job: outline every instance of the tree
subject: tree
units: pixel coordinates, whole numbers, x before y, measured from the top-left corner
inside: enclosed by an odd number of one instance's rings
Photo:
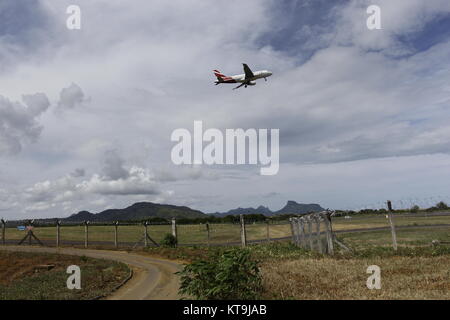
[[[449,209],[448,205],[445,202],[441,201],[440,202],[436,204],[436,208],[439,210],[445,210]]]

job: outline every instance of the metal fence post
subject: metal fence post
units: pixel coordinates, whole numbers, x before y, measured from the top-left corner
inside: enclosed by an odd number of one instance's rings
[[[28,243],[31,247],[32,242],[32,238],[30,233],[34,227],[33,222],[31,221],[29,221],[28,226],[29,227],[28,232],[30,235],[28,238]]]
[[[176,218],[172,218],[172,234],[173,236],[176,240],[178,243],[177,230]]]
[[[296,242],[297,246],[301,246],[301,234],[299,226],[300,226],[300,218],[294,218],[294,227],[296,239]]]
[[[119,223],[117,220],[114,224],[115,233],[114,234],[114,241],[115,247],[117,250],[118,246],[118,227]]]
[[[310,216],[307,216],[308,228],[308,237],[310,250],[314,250],[313,239],[312,224],[312,220]]]
[[[85,221],[84,223],[85,227],[85,248],[88,248],[89,237],[88,234],[88,229],[89,221]]]
[[[2,237],[2,245],[5,245],[6,241],[5,237],[6,227],[6,222],[2,219],[1,218],[1,223],[2,229],[1,233]]]
[[[246,247],[247,243],[247,239],[245,223],[244,215],[242,214],[240,215],[241,233],[241,243],[243,247]]]
[[[300,217],[299,220],[299,226],[300,240],[301,246],[302,248],[306,248],[306,238],[304,222],[306,220],[302,217]]]
[[[395,226],[393,218],[393,213],[392,215],[393,210],[392,208],[392,204],[390,200],[387,201],[388,211],[388,217],[391,229],[392,239],[393,244],[393,248],[396,252],[398,248],[397,243],[396,233]]]
[[[327,213],[326,212],[323,216],[325,224],[326,229],[327,247],[327,253],[333,255],[334,253],[333,239],[332,235],[331,224],[331,219]]]
[[[323,253],[323,250],[321,238],[321,227],[320,229],[321,220],[319,215],[317,215],[315,216],[316,226],[316,231],[317,239],[318,251],[321,253]]]
[[[210,245],[210,227],[208,221],[206,224],[207,238],[207,243],[209,247]]]
[[[60,220],[57,220],[56,223],[56,247],[58,247],[59,249],[60,243]]]
[[[144,245],[146,249],[148,246],[148,232],[147,225],[148,225],[147,221],[145,222],[144,223]]]
[[[290,225],[291,229],[292,241],[295,245],[295,236],[294,225],[293,218],[289,218]]]

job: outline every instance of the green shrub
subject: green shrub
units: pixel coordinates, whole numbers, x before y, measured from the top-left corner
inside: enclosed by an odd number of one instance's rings
[[[171,234],[167,233],[161,241],[160,243],[162,246],[171,247],[176,247],[177,245],[177,239]]]
[[[210,253],[207,260],[198,260],[184,267],[182,271],[178,273],[181,277],[180,294],[187,295],[203,300],[239,300],[258,299],[261,288],[261,278],[257,262],[253,260],[250,255],[250,251],[245,249],[232,249],[221,252],[216,252]]]

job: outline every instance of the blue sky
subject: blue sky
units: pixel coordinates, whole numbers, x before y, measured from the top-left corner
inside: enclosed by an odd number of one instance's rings
[[[0,216],[11,218],[67,216],[82,209],[96,212],[109,208],[124,207],[138,201],[151,201],[190,206],[207,212],[226,211],[232,208],[265,205],[276,211],[288,200],[308,203],[315,202],[330,208],[356,209],[381,206],[388,197],[398,206],[429,205],[438,200],[450,201],[448,177],[450,170],[450,85],[450,3],[446,0],[380,0],[382,30],[368,30],[366,26],[368,0],[349,1],[273,0],[217,3],[205,0],[145,1],[75,1],[82,9],[82,30],[70,32],[66,27],[66,7],[74,1],[2,1],[0,14]],[[192,129],[194,120],[202,120],[207,128],[280,128],[280,171],[275,177],[260,176],[258,166],[174,166],[170,159],[172,131],[179,128]],[[267,69],[275,72],[268,82],[260,81],[254,87],[232,91],[230,86],[214,86],[212,70],[217,69],[228,75],[242,73],[241,62],[247,62],[254,70]]]

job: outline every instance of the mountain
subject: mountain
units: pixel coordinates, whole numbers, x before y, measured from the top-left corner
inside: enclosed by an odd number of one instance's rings
[[[304,204],[298,203],[294,201],[288,201],[286,205],[281,209],[273,213],[277,215],[280,214],[304,214],[314,212],[318,212],[326,210],[323,208],[318,204]]]
[[[114,221],[142,220],[147,218],[156,217],[170,219],[174,217],[177,218],[201,218],[208,217],[200,211],[191,209],[191,208],[184,206],[179,206],[153,203],[149,202],[140,202],[123,209],[109,209],[96,214],[91,213],[87,211],[82,211],[65,219],[67,221],[81,222],[86,220],[91,221],[107,222]]]
[[[277,211],[271,211],[268,207],[260,206],[257,208],[240,208],[230,210],[226,212],[221,213],[217,212],[212,215],[219,217],[223,217],[228,215],[251,214],[262,214],[268,216],[276,215],[281,214],[305,214],[307,213],[324,211],[325,209],[320,206],[321,205],[315,204],[304,204],[298,203],[294,201],[288,201],[285,206],[281,209]]]
[[[260,206],[257,208],[238,208],[230,210],[226,212],[221,213],[217,212],[212,215],[219,217],[224,217],[229,215],[252,214],[259,214],[270,215],[273,213],[272,212],[268,207]]]

